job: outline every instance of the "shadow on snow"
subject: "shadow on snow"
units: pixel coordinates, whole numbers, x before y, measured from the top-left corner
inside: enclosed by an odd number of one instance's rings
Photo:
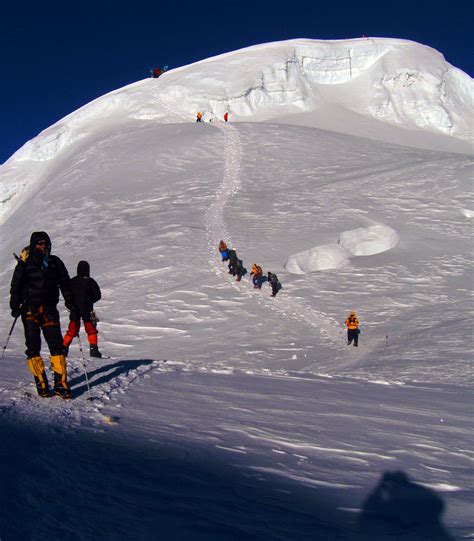
[[[139,360],[121,360],[113,363],[105,364],[100,367],[90,371],[88,370],[89,385],[91,390],[101,385],[108,383],[122,375],[126,375],[131,371],[143,366],[150,365],[154,361],[151,359],[143,359]],[[70,379],[69,382],[73,393],[74,399],[88,392],[85,375],[83,374]],[[84,368],[80,360],[78,364],[84,372]]]
[[[200,448],[186,448],[174,442],[124,439],[123,435],[106,431],[68,432],[45,426],[22,426],[12,417],[0,419],[0,510],[0,538],[4,541],[23,539],[101,540],[232,541],[355,540],[360,541],[413,540],[447,541],[452,540],[440,521],[444,503],[435,492],[410,481],[404,472],[385,472],[375,490],[367,497],[361,513],[351,517],[339,508],[340,503],[323,488],[312,488],[293,481],[236,467]],[[131,363],[122,361],[111,366],[121,374]],[[105,367],[93,372],[103,374]]]

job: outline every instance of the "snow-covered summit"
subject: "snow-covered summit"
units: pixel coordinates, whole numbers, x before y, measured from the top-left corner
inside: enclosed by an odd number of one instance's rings
[[[447,63],[442,55],[431,48],[406,40],[379,38],[362,38],[331,41],[300,39],[257,45],[211,58],[167,72],[158,79],[145,79],[104,95],[67,116],[24,145],[0,169],[1,182],[2,222],[12,209],[12,202],[21,203],[19,196],[31,182],[30,169],[33,163],[48,162],[82,140],[88,141],[111,129],[119,130],[137,122],[169,123],[192,122],[198,110],[203,112],[205,121],[222,119],[224,112],[229,111],[231,121],[266,121],[313,127],[415,147],[466,153],[472,152],[474,139],[473,80],[465,73]],[[35,168],[35,178],[42,173]]]
[[[360,135],[354,125],[354,115],[407,129],[413,129],[452,136],[463,141],[473,142],[473,106],[474,82],[467,74],[447,63],[442,55],[434,49],[406,40],[379,38],[356,39],[331,41],[300,39],[259,45],[224,54],[167,72],[158,80],[143,80],[103,96],[69,115],[25,145],[15,155],[15,159],[41,161],[50,159],[62,149],[91,131],[97,130],[102,122],[120,122],[126,119],[143,119],[169,123],[193,120],[198,109],[205,112],[205,118],[220,117],[228,110],[233,121],[285,120],[298,123],[297,119],[288,120],[288,115],[303,114],[305,124]],[[340,122],[341,110],[347,113],[344,124]]]

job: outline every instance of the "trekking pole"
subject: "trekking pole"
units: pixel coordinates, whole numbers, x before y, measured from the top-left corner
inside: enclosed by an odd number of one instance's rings
[[[78,332],[78,337],[79,341],[80,349],[84,371],[86,383],[88,391],[89,396],[88,400],[92,400],[93,398],[91,395],[88,374],[87,372],[85,359],[82,345],[82,341],[80,337],[80,334]]]
[[[347,338],[344,335],[345,328],[341,329],[343,330],[339,330],[340,337],[342,342],[345,344],[347,342]]]
[[[2,354],[0,360],[3,360],[6,348],[7,348],[10,338],[14,329],[16,323],[19,316],[16,316],[14,320],[10,330],[5,344],[3,348]]]

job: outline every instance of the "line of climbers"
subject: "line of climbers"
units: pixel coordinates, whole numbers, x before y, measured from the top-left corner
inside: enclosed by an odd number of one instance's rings
[[[218,247],[221,257],[222,262],[228,261],[229,274],[237,277],[236,281],[241,281],[241,278],[247,273],[247,269],[243,266],[243,262],[239,259],[235,250],[229,248],[225,242],[221,240]],[[255,289],[260,289],[267,280],[272,289],[271,297],[275,297],[282,286],[275,273],[268,272],[267,276],[264,276],[261,266],[254,263],[250,273],[250,278]],[[345,322],[347,329],[347,343],[349,346],[353,342],[354,347],[358,347],[358,340],[360,332],[359,327],[360,323],[354,310],[351,310]]]
[[[38,394],[43,397],[50,397],[50,390],[41,353],[41,330],[50,352],[50,360],[54,375],[54,393],[64,399],[73,398],[67,380],[66,356],[73,338],[78,335],[82,318],[88,338],[91,357],[103,357],[98,348],[97,332],[97,320],[92,306],[101,298],[101,291],[96,281],[90,277],[90,267],[87,261],[80,261],[77,267],[77,276],[71,279],[63,262],[59,257],[51,254],[51,240],[46,232],[32,232],[29,245],[22,250],[19,256],[15,255],[17,262],[12,278],[10,292],[10,305],[12,318],[21,317],[24,328],[27,362],[27,366],[33,374]],[[61,331],[59,313],[57,307],[59,300],[59,291],[61,291],[66,307],[70,313],[70,322],[64,340]]]
[[[241,278],[247,273],[247,269],[243,265],[242,260],[238,258],[236,251],[228,248],[226,243],[222,240],[221,240],[218,247],[221,257],[222,262],[228,261],[229,274],[237,277],[236,281],[241,281]],[[261,289],[262,286],[267,280],[272,289],[271,297],[275,297],[282,286],[278,279],[277,275],[269,271],[265,277],[261,267],[254,262],[250,274],[250,278],[255,289]]]

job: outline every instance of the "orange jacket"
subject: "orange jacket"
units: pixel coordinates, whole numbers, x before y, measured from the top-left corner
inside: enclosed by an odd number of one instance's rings
[[[255,275],[255,277],[258,277],[262,275],[263,273],[262,268],[258,265],[254,263],[252,266],[252,270],[251,271],[250,276]]]
[[[221,252],[225,250],[227,250],[227,246],[225,242],[222,239],[219,243],[219,251]]]
[[[352,330],[357,329],[359,325],[359,321],[355,315],[348,315],[350,316],[346,319],[345,324],[347,327],[347,328]]]

